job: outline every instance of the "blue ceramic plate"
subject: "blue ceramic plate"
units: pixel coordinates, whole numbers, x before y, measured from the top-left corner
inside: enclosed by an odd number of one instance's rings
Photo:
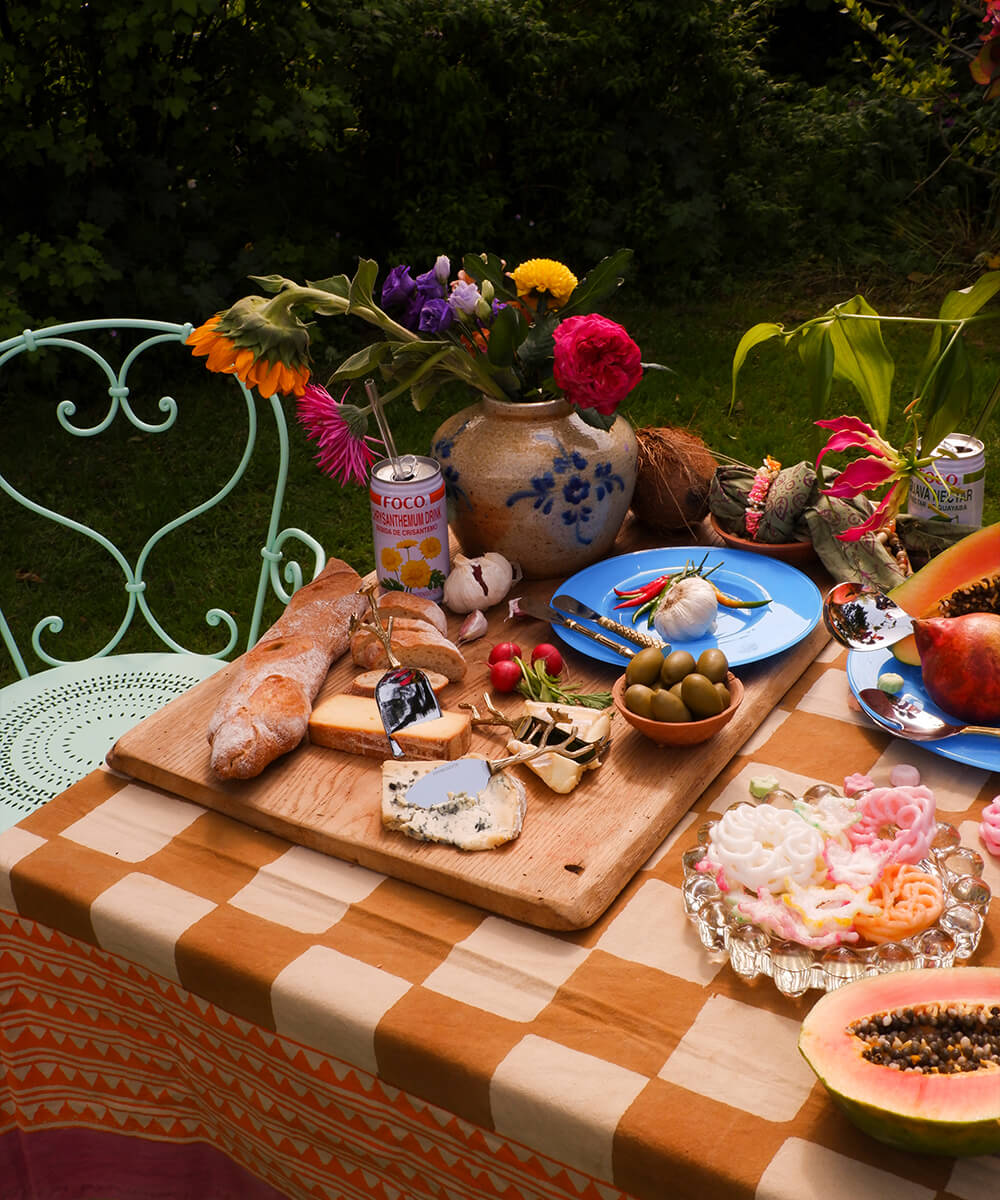
[[[953,723],[962,723],[933,703],[923,687],[920,668],[898,662],[888,649],[868,651],[850,651],[847,658],[847,674],[850,687],[867,713],[869,711],[857,695],[862,689],[876,687],[881,674],[894,673],[903,677],[904,686],[897,698],[903,698],[918,704],[927,711]],[[1000,771],[1000,740],[980,734],[960,734],[946,739],[916,743],[927,750],[955,761],[994,772]]]
[[[761,660],[788,649],[810,633],[821,617],[822,599],[818,588],[804,573],[786,563],[745,551],[689,546],[647,550],[603,560],[574,575],[552,593],[567,593],[599,612],[629,624],[632,610],[614,610],[619,598],[613,589],[635,589],[669,570],[683,568],[686,563],[699,564],[705,557],[704,570],[721,563],[710,577],[722,592],[746,600],[770,599],[770,604],[754,609],[718,609],[715,633],[689,642],[672,642],[673,648],[689,650],[696,658],[705,648],[720,647],[733,667]],[[592,658],[620,666],[623,658],[569,629],[552,626],[558,637],[571,647]],[[646,629],[644,618],[637,627]]]

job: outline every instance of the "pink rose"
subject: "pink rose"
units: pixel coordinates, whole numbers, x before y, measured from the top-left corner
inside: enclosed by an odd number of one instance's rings
[[[570,403],[582,408],[593,408],[603,415],[611,415],[642,377],[641,351],[622,326],[597,314],[568,317],[558,325],[554,333],[554,379]]]

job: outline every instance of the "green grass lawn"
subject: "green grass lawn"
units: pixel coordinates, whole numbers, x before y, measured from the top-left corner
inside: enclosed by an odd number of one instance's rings
[[[671,366],[673,374],[649,373],[624,410],[635,425],[681,425],[699,433],[716,453],[756,466],[768,452],[787,465],[815,455],[815,434],[805,414],[804,381],[797,359],[774,342],[753,353],[744,368],[737,405],[730,409],[731,359],[742,332],[761,320],[793,325],[862,290],[880,312],[913,310],[933,316],[945,288],[926,296],[895,287],[886,295],[851,278],[822,284],[777,280],[674,307],[618,300],[610,314],[623,323],[641,346],[644,358]],[[133,554],[164,520],[185,510],[224,482],[239,456],[246,419],[236,386],[196,368],[176,391],[182,417],[168,439],[142,434],[119,420],[101,436],[79,440],[65,436],[54,419],[55,402],[68,396],[78,402],[77,424],[99,421],[107,404],[99,379],[90,392],[77,395],[28,364],[6,372],[0,399],[0,468],[22,491],[91,524],[100,510],[127,533],[117,543]],[[205,610],[217,604],[248,620],[276,459],[274,438],[261,431],[262,454],[225,515],[209,514],[157,546],[147,569],[149,601],[160,620],[185,646],[210,653],[222,643],[204,621]],[[1,498],[0,605],[24,646],[31,626],[51,612],[65,616],[65,630],[45,643],[67,658],[99,649],[126,611],[121,575],[104,551],[13,506]],[[356,486],[343,488],[324,477],[313,462],[313,448],[296,423],[293,401],[286,401],[292,457],[283,524],[311,531],[331,556],[343,557],[363,573],[374,566],[366,491]],[[388,408],[399,452],[426,453],[438,423],[470,399],[462,394],[444,398],[423,414],[399,399]],[[897,362],[896,413],[909,401],[927,335],[893,332],[885,336]],[[978,398],[987,395],[1000,370],[996,325],[969,340]],[[994,420],[986,440],[988,476],[984,522],[1000,521],[1000,423]],[[138,380],[135,394],[148,419],[156,419],[155,398],[175,381],[165,373]],[[827,415],[862,411],[852,391],[840,385]],[[317,378],[323,378],[324,361],[338,361],[351,345],[319,347]],[[0,645],[0,684],[16,677]],[[121,649],[149,649],[148,638],[130,635]]]

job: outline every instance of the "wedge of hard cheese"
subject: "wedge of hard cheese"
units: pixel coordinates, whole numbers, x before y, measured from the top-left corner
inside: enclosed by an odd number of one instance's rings
[[[317,704],[309,721],[309,737],[314,744],[365,756],[387,758],[392,752],[375,700],[369,697],[341,693],[329,696]],[[460,757],[468,751],[471,740],[471,719],[468,713],[445,710],[440,717],[418,723],[395,733],[394,737],[408,758],[423,760],[450,760]]]
[[[382,821],[384,829],[400,831],[417,840],[444,843],[469,852],[492,849],[517,838],[521,831],[526,808],[526,791],[521,781],[507,771],[498,771],[478,794],[450,793],[439,803],[427,808],[409,804],[406,793],[415,781],[443,763],[439,762],[411,763],[390,759],[382,764]]]

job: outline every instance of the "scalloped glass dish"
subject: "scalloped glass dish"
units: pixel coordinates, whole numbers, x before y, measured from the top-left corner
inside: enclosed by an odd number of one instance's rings
[[[713,961],[728,961],[735,973],[749,982],[761,975],[769,976],[780,993],[794,998],[813,988],[828,991],[859,978],[919,967],[949,967],[972,956],[977,949],[991,896],[990,887],[981,879],[984,863],[980,853],[961,844],[959,832],[950,824],[939,822],[929,856],[918,865],[941,880],[945,906],[936,923],[913,937],[882,945],[840,945],[819,951],[781,938],[739,917],[725,901],[713,878],[696,870],[715,820],[708,820],[698,830],[698,843],[683,854],[684,883],[682,888],[685,912]]]

